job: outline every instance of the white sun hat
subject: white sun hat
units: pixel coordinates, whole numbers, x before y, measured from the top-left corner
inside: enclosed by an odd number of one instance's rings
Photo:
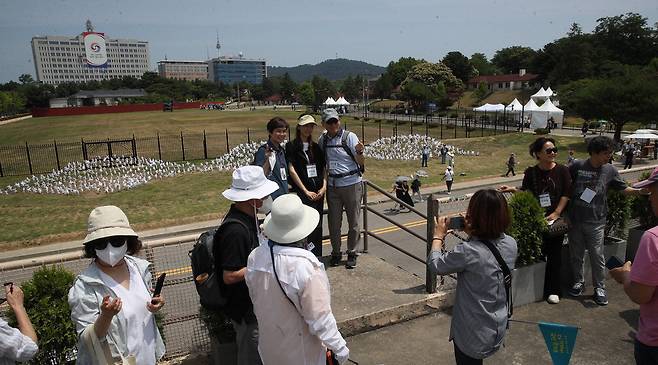
[[[286,194],[280,196],[273,201],[271,213],[266,216],[263,225],[265,235],[270,239],[275,242],[283,244],[296,242],[301,240],[314,231],[319,221],[319,213],[315,209],[303,204],[298,196],[294,194]]]
[[[88,219],[88,233],[84,239],[83,244],[102,238],[117,236],[131,236],[136,237],[138,236],[130,226],[128,219],[124,212],[118,207],[109,205],[111,206],[102,206],[94,208],[91,212]]]
[[[234,202],[240,202],[252,199],[261,199],[266,197],[279,189],[279,185],[265,177],[262,167],[250,165],[243,166],[233,171],[231,187],[222,193],[225,198]]]

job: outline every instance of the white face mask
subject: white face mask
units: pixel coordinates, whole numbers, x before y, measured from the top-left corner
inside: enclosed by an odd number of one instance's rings
[[[107,247],[105,249],[101,250],[96,249],[96,254],[99,259],[113,267],[119,263],[124,257],[127,252],[127,244],[125,243],[119,247],[115,247],[108,243]]]
[[[257,209],[258,213],[265,214],[269,214],[272,208],[273,200],[271,196],[268,196],[268,197],[262,200],[262,205],[261,207]]]

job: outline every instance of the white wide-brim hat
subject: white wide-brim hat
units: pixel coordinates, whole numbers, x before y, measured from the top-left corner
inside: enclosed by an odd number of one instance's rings
[[[279,185],[265,177],[262,167],[250,165],[240,167],[233,172],[232,179],[232,183],[231,187],[222,193],[225,198],[234,202],[241,202],[253,199],[263,199],[279,189]]]
[[[272,241],[283,244],[296,242],[301,240],[306,237],[315,230],[319,221],[319,213],[314,208],[304,205],[298,196],[293,194],[286,194],[278,197],[273,201],[271,213],[266,216],[263,225],[265,235]],[[314,242],[314,244],[321,244],[321,242]]]
[[[84,239],[83,244],[99,239],[116,236],[130,236],[137,237],[137,235],[130,225],[127,217],[121,209],[115,206],[102,206],[94,208],[91,212],[88,219],[88,233]]]

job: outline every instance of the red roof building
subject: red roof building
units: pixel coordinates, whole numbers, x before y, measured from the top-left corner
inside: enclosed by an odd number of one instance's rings
[[[533,88],[536,86],[539,75],[526,73],[526,69],[520,69],[518,74],[494,75],[482,75],[470,79],[467,84],[468,89],[477,89],[480,83],[484,83],[487,85],[487,89],[491,91],[502,90],[517,90],[527,88]]]

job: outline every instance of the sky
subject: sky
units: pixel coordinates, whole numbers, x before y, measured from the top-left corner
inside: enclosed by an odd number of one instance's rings
[[[598,18],[636,12],[647,18],[651,26],[658,22],[658,0],[451,0],[322,0],[157,0],[0,0],[0,83],[15,80],[23,73],[35,74],[30,43],[32,37],[38,35],[76,36],[85,30],[85,21],[90,18],[97,32],[104,32],[108,38],[127,38],[149,41],[151,55],[150,67],[155,70],[159,60],[203,60],[217,55],[216,38],[219,33],[222,55],[237,55],[240,51],[248,58],[264,58],[270,66],[295,66],[301,64],[314,64],[336,57],[363,61],[382,66],[401,57],[415,57],[437,62],[449,51],[460,51],[468,57],[475,52],[482,52],[490,58],[501,48],[518,45],[539,49],[548,43],[565,35],[572,23],[579,23],[585,32],[592,32]]]

